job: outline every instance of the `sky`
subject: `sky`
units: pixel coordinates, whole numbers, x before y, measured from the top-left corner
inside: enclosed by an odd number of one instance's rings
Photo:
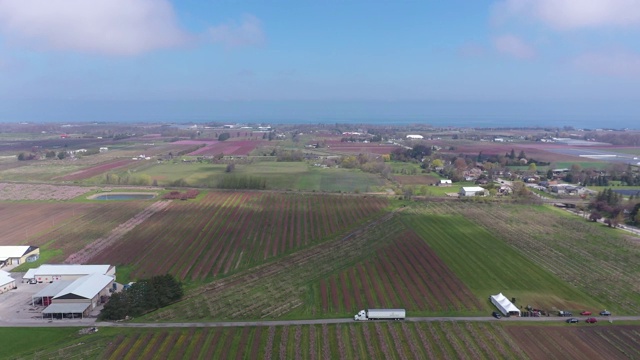
[[[0,122],[27,121],[299,121],[303,122],[386,121],[464,124],[586,124],[605,123],[613,127],[631,127],[640,121],[640,0],[259,0],[0,0]]]

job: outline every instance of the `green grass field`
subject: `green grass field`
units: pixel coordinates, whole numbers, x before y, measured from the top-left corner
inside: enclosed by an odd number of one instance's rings
[[[59,328],[55,329],[47,328],[30,328],[26,327],[22,328],[18,327],[4,328],[0,327],[0,359],[12,359],[21,354],[43,351],[62,348],[69,345],[73,340],[77,339],[78,328]]]
[[[486,300],[490,295],[502,292],[508,297],[516,297],[519,305],[530,304],[537,307],[551,310],[555,308],[581,308],[602,307],[599,303],[558,278],[521,253],[515,250],[486,230],[462,216],[452,213],[432,212],[427,208],[418,210],[411,214],[402,215],[404,222],[422,236],[425,240],[447,264],[460,279],[481,299]]]
[[[303,162],[257,162],[250,164],[237,164],[231,174],[226,173],[226,164],[178,163],[158,164],[138,172],[138,175],[149,175],[152,180],[156,180],[160,186],[165,186],[179,179],[183,179],[190,185],[199,186],[199,185],[215,187],[218,182],[225,176],[247,176],[265,179],[268,189],[345,192],[364,192],[373,187],[382,185],[383,181],[378,175],[366,173],[359,170],[324,168],[315,167]]]
[[[431,186],[427,187],[429,195],[434,196],[445,196],[449,193],[458,193],[461,187],[466,187],[479,186],[473,182],[457,182],[452,184],[453,185],[448,187],[446,186]]]

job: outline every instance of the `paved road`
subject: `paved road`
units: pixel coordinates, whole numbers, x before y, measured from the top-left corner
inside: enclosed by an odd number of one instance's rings
[[[73,320],[36,320],[9,322],[11,321],[0,321],[0,327],[78,327],[87,326],[110,327],[153,328],[180,328],[203,327],[230,327],[263,326],[302,325],[313,325],[330,324],[351,323],[355,321],[350,318],[324,319],[295,320],[256,321],[234,322],[181,322],[155,323],[115,322],[97,322],[93,319]],[[488,322],[491,321],[503,322],[503,321],[524,323],[537,322],[564,322],[566,318],[553,316],[549,317],[514,317],[498,319],[491,317],[414,317],[406,318],[406,322],[464,321]],[[597,316],[599,322],[634,321],[640,321],[640,316],[617,316],[607,317]],[[585,317],[577,316],[583,322]]]

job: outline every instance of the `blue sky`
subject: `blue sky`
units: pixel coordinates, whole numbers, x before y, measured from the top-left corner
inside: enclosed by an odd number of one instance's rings
[[[640,0],[498,0],[492,1],[324,0],[201,1],[134,0],[0,0],[0,121],[111,121],[294,120],[308,121],[391,120],[471,122],[478,120],[558,122],[601,121],[620,122],[622,128],[640,117]]]

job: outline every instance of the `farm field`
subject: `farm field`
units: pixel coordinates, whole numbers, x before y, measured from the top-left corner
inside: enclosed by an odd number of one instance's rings
[[[94,187],[65,186],[41,184],[7,183],[0,183],[0,200],[5,201],[39,201],[56,200],[54,201],[70,200],[95,189]]]
[[[449,193],[458,193],[461,187],[468,187],[479,186],[473,182],[461,181],[463,182],[458,182],[454,183],[450,186],[431,186],[427,188],[429,194],[433,196],[445,196]]]
[[[27,244],[41,247],[41,259],[35,262],[21,265],[15,271],[26,271],[26,266],[33,267],[38,266],[45,261],[49,263],[61,263],[70,255],[82,249],[94,241],[108,234],[121,224],[126,222],[154,202],[150,201],[128,201],[113,203],[64,203],[66,217],[64,221],[57,221],[45,231],[38,233],[28,233],[28,238],[20,237],[20,244]],[[46,216],[46,220],[39,220],[47,224],[52,217]],[[29,216],[23,212],[23,216]]]
[[[39,341],[27,344],[11,356],[0,354],[0,358],[15,359],[47,358],[52,359],[88,358],[105,359],[290,359],[364,359],[368,358],[403,359],[493,359],[497,358],[526,359],[560,358],[565,359],[605,359],[609,360],[635,358],[640,355],[638,339],[640,326],[632,325],[610,326],[516,326],[491,323],[445,322],[412,323],[408,322],[378,322],[326,325],[305,325],[220,328],[160,329],[129,329],[101,328],[97,334],[78,335],[75,329],[61,330],[62,336],[59,343],[46,350],[33,349]]]
[[[198,200],[172,202],[170,206],[147,219],[142,226],[135,228],[121,239],[89,259],[89,263],[111,263],[133,267],[132,276],[137,278],[170,273],[183,280],[203,280],[259,264],[266,260],[329,239],[374,217],[380,216],[388,203],[384,198],[357,196],[332,196],[252,192],[211,192]]]
[[[187,155],[193,156],[213,156],[223,154],[226,156],[232,155],[233,156],[246,156],[251,154],[257,147],[265,145],[269,143],[269,141],[259,140],[240,140],[230,139],[222,142],[214,140],[203,142],[201,142],[207,145]],[[176,143],[183,143],[186,141],[180,141]],[[192,141],[188,143],[197,142],[197,140]]]
[[[598,308],[604,306],[557,277],[553,273],[537,264],[525,251],[519,252],[494,235],[494,228],[483,229],[469,219],[450,210],[447,203],[430,203],[425,207],[415,207],[401,216],[404,223],[416,231],[437,254],[478,298],[488,303],[487,299],[490,295],[502,292],[509,298],[515,297],[520,305],[531,304],[535,307],[547,310],[564,309]],[[488,225],[492,225],[495,220],[486,208],[480,215],[488,219]],[[460,209],[468,207],[481,208],[470,204],[463,204]]]
[[[226,173],[226,164],[174,163],[157,164],[137,172],[138,175],[148,175],[152,180],[156,180],[160,186],[165,186],[179,179],[184,179],[188,184],[197,186],[214,187],[226,176],[248,177],[264,179],[268,189],[344,192],[365,191],[370,187],[382,185],[383,181],[378,175],[365,173],[358,170],[340,169],[325,169],[311,166],[304,162],[257,162],[250,164],[236,164],[234,171],[230,174]]]
[[[418,175],[393,175],[393,179],[397,182],[402,185],[433,185],[438,183],[441,178],[433,175],[420,174]]]
[[[526,258],[525,262],[532,262],[545,269],[551,276],[580,291],[583,296],[577,296],[576,300],[587,296],[597,301],[601,307],[605,307],[617,313],[636,314],[640,311],[640,283],[638,279],[640,275],[640,247],[637,238],[618,230],[608,228],[600,224],[592,223],[558,209],[541,206],[523,206],[504,204],[469,204],[444,203],[428,205],[435,211],[452,214],[459,214],[470,221],[480,225],[507,244],[522,257]],[[497,263],[503,262],[500,258],[491,254]],[[536,288],[530,283],[527,288]]]
[[[79,215],[95,207],[90,204],[73,204],[73,207],[63,203],[5,203],[0,203],[0,245],[11,245],[28,244],[28,238],[47,232],[52,231],[57,225],[60,226],[66,223],[77,214]]]
[[[326,143],[327,147],[322,149],[324,150],[339,154],[358,154],[360,153],[365,154],[382,155],[389,154],[399,147],[395,145],[386,143],[369,143],[355,142],[357,143],[342,142],[339,140],[327,140]]]
[[[417,316],[422,314],[447,313],[458,315],[478,313],[482,310],[487,310],[485,304],[480,302],[462,282],[421,238],[411,231],[406,231],[398,236],[392,243],[378,250],[373,257],[326,279],[320,279],[317,292],[323,313],[345,316],[345,314],[354,314],[361,309],[372,308],[404,308],[413,315]]]
[[[128,159],[122,159],[111,161],[101,164],[96,165],[83,169],[77,171],[57,178],[56,180],[67,181],[73,181],[85,179],[102,174],[109,171],[115,171],[120,170],[125,167],[134,163],[134,160]]]
[[[317,297],[313,294],[315,285],[320,280],[367,259],[375,254],[377,250],[398,237],[405,230],[393,211],[374,218],[351,233],[340,235],[330,240],[297,251],[293,253],[193,288],[187,291],[183,300],[166,308],[161,309],[145,316],[141,321],[171,321],[186,319],[194,321],[204,321],[208,319],[223,319],[302,318],[319,318],[328,317],[316,303]]]
[[[634,359],[640,357],[640,327],[631,325],[609,326],[591,326],[584,324],[588,326],[562,327],[516,326],[505,326],[506,331],[531,359],[549,358],[549,354],[557,354],[556,358],[571,359],[610,359],[623,358]]]

